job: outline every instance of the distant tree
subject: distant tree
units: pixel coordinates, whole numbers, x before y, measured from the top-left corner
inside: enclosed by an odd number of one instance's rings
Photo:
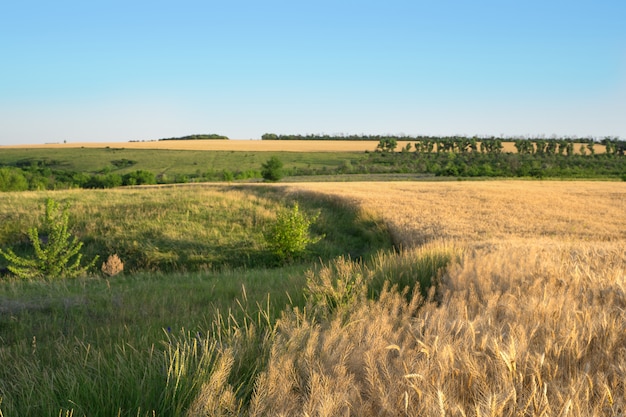
[[[84,184],[84,188],[112,188],[117,187],[123,185],[123,181],[122,176],[116,173],[109,173],[105,174],[98,174],[91,177],[91,179]]]
[[[226,139],[230,139],[226,136],[217,134],[195,134],[193,135],[189,135],[180,137],[176,137],[166,138],[159,139],[159,141],[178,140],[203,140]]]
[[[275,182],[280,180],[283,176],[283,163],[276,156],[272,157],[263,164],[262,165],[262,169],[261,174],[263,178],[267,181]]]
[[[377,150],[379,150],[383,152],[394,152],[398,144],[396,139],[394,138],[382,138],[384,139],[380,139],[379,143],[377,146]]]
[[[137,170],[137,171],[125,174],[122,177],[122,185],[141,185],[156,184],[156,178],[155,174],[149,171],[143,170]]]
[[[277,140],[278,138],[278,136],[276,134],[272,133],[267,133],[262,135],[262,140]]]

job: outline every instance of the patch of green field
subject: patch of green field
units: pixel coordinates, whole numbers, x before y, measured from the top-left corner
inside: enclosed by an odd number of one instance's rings
[[[137,170],[146,170],[162,176],[198,175],[208,171],[242,171],[253,170],[260,171],[262,164],[275,155],[283,162],[285,169],[312,169],[333,168],[339,166],[346,161],[356,161],[364,158],[366,154],[343,152],[336,153],[332,152],[306,153],[298,152],[253,152],[219,151],[155,150],[115,148],[22,149],[10,149],[2,149],[0,156],[0,165],[17,166],[28,166],[32,164],[42,164],[52,169],[91,173],[104,172],[116,172],[122,174]]]
[[[24,256],[32,248],[25,231],[38,224],[47,197],[70,205],[70,220],[72,231],[84,244],[83,252],[87,260],[99,255],[102,262],[110,255],[118,254],[128,272],[149,271],[197,271],[227,268],[277,266],[280,260],[268,250],[263,234],[274,220],[277,212],[292,204],[296,196],[285,196],[276,188],[260,186],[241,186],[195,185],[190,188],[184,187],[99,190],[88,191],[78,190],[47,192],[5,193],[0,201],[0,247],[13,249]],[[310,216],[319,213],[319,219],[312,228],[312,234],[326,236],[305,254],[304,261],[332,258],[347,253],[356,258],[367,256],[379,249],[391,247],[386,231],[375,219],[363,218],[351,209],[327,198],[304,198],[300,204]],[[0,257],[0,267],[6,267],[6,261]]]
[[[212,370],[213,363],[204,363],[216,348],[237,339],[245,332],[248,345],[238,347],[237,379],[250,381],[264,368],[267,355],[262,342],[286,306],[303,307],[306,271],[341,254],[363,259],[392,246],[387,230],[381,222],[337,200],[312,194],[288,195],[278,186],[206,186],[79,191],[6,193],[0,203],[0,243],[3,247],[28,246],[24,231],[37,223],[46,197],[70,204],[72,230],[85,244],[85,256],[119,254],[125,264],[125,273],[105,279],[101,276],[65,281],[39,282],[0,280],[0,389],[0,409],[4,416],[33,416],[66,414],[100,416],[150,416],[155,409],[159,415],[182,415],[200,388],[197,384]],[[325,236],[303,259],[280,266],[263,247],[262,229],[275,217],[276,211],[289,206],[296,199],[303,211],[320,216],[311,232]],[[253,385],[247,384],[238,395],[248,397]]]
[[[304,284],[304,267],[300,265],[274,270],[242,270],[217,273],[165,274],[156,273],[117,277],[109,280],[90,279],[45,283],[12,282],[0,284],[0,396],[5,416],[41,416],[58,415],[61,410],[73,410],[76,415],[104,416],[121,415],[150,415],[149,410],[158,409],[162,415],[180,415],[179,410],[192,399],[176,398],[178,390],[184,394],[193,387],[175,387],[171,385],[166,357],[169,346],[168,339],[190,334],[198,340],[206,340],[207,331],[217,334],[245,318],[254,321],[257,314],[267,314],[266,320],[273,321],[288,303],[302,304],[302,288]],[[198,370],[188,369],[189,376]]]

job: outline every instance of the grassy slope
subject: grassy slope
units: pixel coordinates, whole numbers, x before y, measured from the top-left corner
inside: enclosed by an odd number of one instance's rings
[[[203,172],[210,170],[218,171],[227,170],[260,170],[263,163],[273,156],[277,156],[285,164],[285,168],[317,168],[338,166],[343,162],[363,158],[364,153],[348,152],[339,153],[329,152],[281,152],[213,151],[163,150],[114,148],[96,148],[36,149],[8,148],[0,152],[0,164],[12,165],[18,162],[40,161],[44,160],[51,163],[50,168],[93,173],[98,172],[108,167],[121,174],[139,169],[152,171],[156,174],[176,175],[181,174],[192,174],[199,170]],[[137,161],[134,165],[116,170],[110,162],[122,159]]]
[[[294,198],[282,198],[278,188],[251,186],[196,185],[193,189],[182,187],[80,191],[5,193],[0,201],[0,247],[12,247],[25,252],[30,246],[25,234],[29,227],[36,226],[45,200],[50,197],[69,204],[74,232],[85,244],[83,253],[90,259],[97,255],[103,260],[115,253],[120,256],[128,271],[155,270],[163,271],[219,269],[225,267],[249,267],[274,265],[277,261],[266,247],[263,234],[280,209],[291,204]],[[365,256],[375,248],[388,247],[389,243],[384,241],[385,230],[378,230],[374,219],[356,216],[349,207],[341,206],[332,198],[308,199],[303,197],[301,205],[310,214],[321,213],[312,232],[326,237],[312,248],[308,259],[329,258],[348,252],[354,257]],[[6,265],[1,258],[0,267]]]
[[[84,250],[91,255],[119,252],[125,262],[145,271],[107,279],[97,278],[48,283],[4,281],[0,283],[0,363],[0,407],[5,416],[56,415],[62,409],[93,415],[117,415],[118,409],[124,410],[122,415],[141,415],[140,410],[158,409],[162,414],[173,415],[192,400],[179,397],[196,392],[199,387],[171,386],[173,371],[168,369],[169,338],[183,337],[186,333],[218,336],[234,330],[238,322],[257,322],[260,327],[274,322],[286,305],[302,306],[306,271],[311,262],[351,252],[354,257],[367,256],[390,246],[387,230],[373,219],[331,198],[284,195],[279,187],[249,187],[198,186],[191,188],[175,188],[93,191],[70,191],[42,193],[6,193],[0,203],[3,245],[12,246],[22,231],[35,223],[45,197],[70,202],[74,232],[88,243]],[[262,248],[262,230],[280,208],[290,204],[297,197],[304,211],[321,213],[314,230],[326,236],[302,262],[273,269],[263,269],[264,262],[275,263]],[[219,267],[220,271],[180,272],[195,267],[189,260],[192,255],[217,258],[234,268]],[[165,265],[180,271],[167,274],[144,270],[161,269],[156,261],[170,259]],[[251,259],[255,260],[254,267],[241,268]]]

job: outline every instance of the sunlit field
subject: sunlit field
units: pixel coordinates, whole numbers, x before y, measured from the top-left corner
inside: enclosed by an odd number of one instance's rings
[[[184,416],[622,416],[626,410],[626,182],[559,181],[444,181],[440,182],[372,182],[233,185],[228,190],[234,201],[269,189],[289,200],[333,201],[334,207],[353,210],[355,218],[378,219],[389,229],[398,251],[383,250],[370,259],[356,260],[347,255],[301,269],[250,272],[284,294],[280,281],[299,282],[303,297],[283,307],[282,314],[275,314],[276,304],[250,306],[243,279],[249,272],[232,271],[206,277],[194,275],[190,298],[206,290],[204,283],[226,279],[233,288],[243,287],[238,300],[226,305],[241,305],[243,319],[230,309],[204,315],[207,326],[199,332],[168,332],[160,343],[152,332],[148,351],[136,349],[128,334],[100,351],[78,338],[62,341],[56,354],[75,355],[86,370],[64,362],[58,375],[39,370],[39,340],[24,340],[12,348],[0,348],[6,375],[17,375],[22,382],[42,373],[40,382],[18,394],[25,400],[50,396],[61,415],[101,415],[102,408],[126,416],[178,415]],[[126,289],[126,281],[141,283],[137,308],[124,303],[124,316],[131,317],[151,306],[151,282],[166,284],[168,293],[191,283],[184,273],[171,278],[166,275],[113,278],[113,302],[117,302],[115,288]],[[104,321],[107,315],[89,304],[100,299],[92,286],[109,295],[104,283],[83,282],[83,309]],[[109,379],[124,382],[124,391],[91,389],[85,381]],[[62,325],[75,307],[68,304],[54,315]],[[5,395],[6,410],[19,410],[19,400]],[[185,316],[188,308],[181,300],[175,314]],[[64,287],[49,287],[66,300]],[[7,292],[17,294],[22,286],[13,284]],[[193,308],[202,310],[202,300],[197,299]],[[132,292],[124,291],[124,300],[132,300]],[[160,188],[149,188],[145,193],[158,193]],[[82,324],[89,316],[80,312]],[[194,185],[183,189],[193,194]],[[80,193],[74,193],[76,207]]]
[[[379,142],[373,141],[336,141],[314,140],[221,140],[180,140],[133,142],[84,142],[56,144],[22,145],[14,147],[23,148],[72,148],[76,147],[95,148],[101,148],[150,149],[189,150],[228,151],[266,151],[276,152],[280,151],[299,152],[355,152],[374,151]],[[399,142],[398,147],[406,146],[406,142]],[[6,146],[10,148],[14,146]]]
[[[295,313],[279,325],[280,341],[272,352],[269,369],[261,380],[251,415],[303,415],[553,416],[622,416],[626,408],[626,230],[626,187],[623,183],[561,182],[488,182],[484,183],[354,184],[311,184],[294,186],[293,193],[305,187],[316,192],[339,194],[365,209],[381,214],[395,231],[395,240],[407,249],[400,257],[404,265],[417,264],[427,253],[451,251],[460,257],[439,277],[438,287],[426,300],[417,292],[407,298],[394,291],[383,293],[377,301],[346,302],[345,308],[320,325]],[[365,274],[359,267],[338,265],[334,273],[339,284]]]
[[[339,195],[353,203],[384,218],[393,230],[397,244],[408,248],[440,240],[473,247],[522,240],[529,244],[544,241],[568,243],[626,242],[626,184],[619,182],[565,181],[504,181],[452,182],[326,183],[299,184],[291,188],[295,192],[304,189],[322,193]]]
[[[43,148],[63,149],[68,148],[104,148],[143,149],[192,150],[220,151],[277,152],[283,151],[290,152],[356,152],[375,151],[378,145],[377,141],[301,140],[256,140],[246,139],[223,140],[179,140],[132,142],[95,142],[55,143],[7,146],[0,146],[0,148],[24,148],[28,149]],[[503,152],[517,152],[513,142],[503,142]],[[595,152],[600,154],[605,152],[605,145],[595,144]],[[412,144],[412,141],[398,141],[398,150],[405,148],[407,144]],[[574,150],[578,152],[581,145],[577,144]]]

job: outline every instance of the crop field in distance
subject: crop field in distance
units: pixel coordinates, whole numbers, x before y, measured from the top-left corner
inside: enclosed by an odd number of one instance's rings
[[[326,140],[245,140],[241,139],[229,140],[215,139],[217,140],[177,140],[134,142],[91,142],[57,143],[30,145],[0,146],[0,148],[17,148],[32,149],[43,148],[52,149],[77,148],[97,148],[142,149],[190,150],[223,151],[274,152],[284,151],[289,152],[357,152],[374,151],[378,145],[378,141]],[[503,142],[503,152],[516,152],[513,142]],[[603,144],[595,144],[595,152],[599,154],[606,152]],[[408,141],[398,141],[398,150],[399,150],[414,142]],[[576,150],[581,146],[577,143]]]

